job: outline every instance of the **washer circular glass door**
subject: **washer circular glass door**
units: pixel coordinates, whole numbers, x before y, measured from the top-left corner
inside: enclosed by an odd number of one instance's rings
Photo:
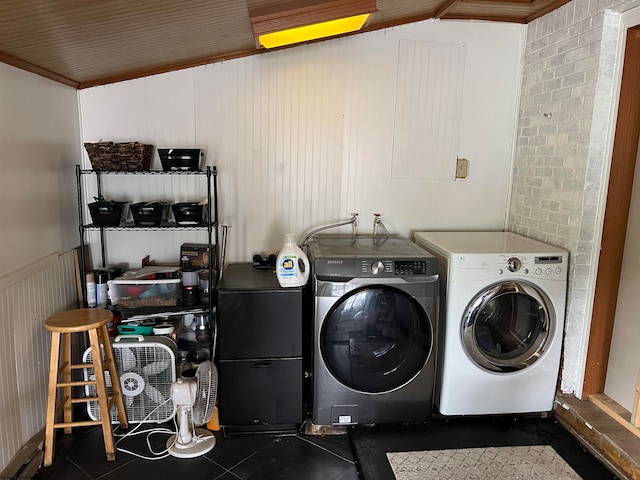
[[[515,281],[495,284],[486,288],[473,298],[466,309],[462,321],[462,340],[463,346],[470,358],[478,365],[488,370],[498,372],[512,372],[527,368],[543,355],[552,337],[556,321],[554,311],[548,298],[542,291],[527,282]]]
[[[423,368],[431,354],[433,339],[431,324],[425,311],[415,299],[399,289],[382,285],[376,285],[358,288],[341,297],[328,312],[322,326],[319,339],[322,358],[332,375],[344,385],[357,391],[369,393],[379,393],[393,390],[404,385],[415,377]]]

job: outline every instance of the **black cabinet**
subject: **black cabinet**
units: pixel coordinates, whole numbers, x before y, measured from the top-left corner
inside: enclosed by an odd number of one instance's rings
[[[232,430],[264,430],[290,428],[303,422],[303,339],[305,294],[303,288],[281,288],[272,269],[261,270],[254,268],[251,264],[228,264],[218,287],[217,321],[218,325],[217,360],[219,371],[219,406],[220,424]]]

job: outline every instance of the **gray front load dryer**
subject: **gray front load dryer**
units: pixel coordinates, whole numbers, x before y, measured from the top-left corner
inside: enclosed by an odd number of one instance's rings
[[[435,258],[404,237],[340,236],[314,236],[309,243],[309,256],[311,261],[314,303],[313,346],[313,391],[312,422],[317,425],[340,425],[401,422],[423,422],[431,417],[435,367],[438,309],[438,264]]]

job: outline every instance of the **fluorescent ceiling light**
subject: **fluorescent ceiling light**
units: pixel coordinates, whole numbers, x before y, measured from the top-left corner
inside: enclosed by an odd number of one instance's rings
[[[258,36],[259,44],[266,48],[271,48],[314,40],[352,32],[361,29],[365,22],[369,18],[370,14],[364,14],[356,16],[338,19],[280,31]]]
[[[366,24],[372,13],[377,12],[375,0],[308,0],[304,1],[295,1],[279,2],[270,6],[264,6],[250,11],[251,22],[259,46],[266,48],[272,48],[335,36],[360,30]]]

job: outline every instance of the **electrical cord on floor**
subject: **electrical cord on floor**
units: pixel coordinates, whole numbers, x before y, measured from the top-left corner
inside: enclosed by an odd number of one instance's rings
[[[150,441],[151,436],[155,434],[165,434],[176,435],[177,439],[178,429],[174,415],[173,422],[177,430],[173,431],[167,428],[156,428],[137,432],[137,431],[147,419],[151,417],[160,407],[171,401],[171,399],[167,399],[155,408],[132,430],[123,434],[116,434],[114,430],[114,436],[119,438],[116,443],[117,450],[118,451],[129,454],[141,459],[150,460],[158,460],[169,457],[171,455],[167,453],[173,444],[169,446],[164,450],[160,452],[155,452],[152,447]],[[122,441],[126,438],[138,435],[147,434],[146,440],[149,451],[155,456],[153,457],[148,457],[122,448],[117,446]]]
[[[179,428],[176,422],[176,416],[172,417],[175,430],[171,430],[167,428],[157,428],[136,432],[144,422],[159,408],[172,400],[169,399],[160,404],[153,410],[132,430],[123,434],[116,434],[114,431],[114,436],[119,437],[116,446],[123,440],[129,437],[143,434],[147,435],[146,441],[148,449],[155,457],[148,457],[132,451],[117,447],[117,451],[128,454],[146,460],[160,460],[171,456],[167,452],[174,446],[178,439],[179,433]],[[150,437],[155,434],[165,434],[174,435],[173,442],[160,452],[155,452],[150,442]],[[196,444],[209,439],[196,433],[195,425],[191,425],[191,434]]]
[[[146,440],[148,449],[155,456],[151,457],[147,456],[119,447],[117,447],[117,451],[130,454],[130,455],[146,460],[160,460],[166,458],[171,455],[168,452],[173,445],[171,445],[165,449],[159,452],[155,452],[152,447],[150,441],[151,436],[155,434],[169,434],[174,436],[175,432],[169,429],[159,428],[135,433],[132,435],[146,434],[147,436]]]

